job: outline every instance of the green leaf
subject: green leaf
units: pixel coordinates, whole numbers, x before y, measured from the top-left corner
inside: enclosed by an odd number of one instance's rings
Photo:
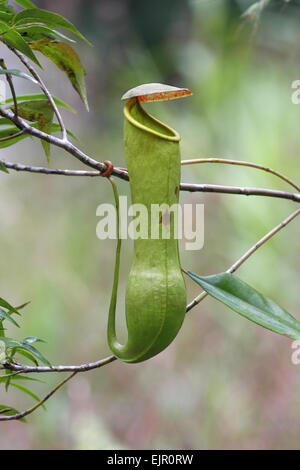
[[[1,340],[5,344],[7,348],[12,348],[23,347],[23,345],[18,341],[11,338],[6,337],[2,337]]]
[[[28,42],[34,41],[42,39],[55,39],[59,38],[75,43],[76,41],[57,31],[48,27],[40,25],[31,25],[27,26],[17,26],[16,29],[24,38]]]
[[[88,40],[81,34],[73,24],[60,15],[50,12],[46,10],[36,8],[22,11],[16,14],[12,22],[17,25],[19,24],[42,23],[51,27],[56,28],[61,28],[66,29],[72,32],[90,44]]]
[[[7,24],[9,23],[13,16],[13,14],[5,12],[6,11],[1,11],[2,10],[0,6],[0,19],[0,20]]]
[[[12,416],[16,415],[20,413],[21,412],[15,409],[10,406],[4,405],[0,405],[0,415],[7,416]],[[18,421],[23,421],[21,422],[26,423],[26,419],[24,418],[22,418]]]
[[[17,99],[18,102],[26,101],[41,100],[45,100],[45,95],[43,94],[29,94],[31,95],[26,95],[18,96]],[[59,99],[55,97],[53,97],[54,101],[57,105],[62,107],[72,112],[72,113],[76,113],[76,110],[75,110],[70,106]],[[6,99],[4,103],[6,104],[11,103],[13,102],[13,98],[8,98],[10,99]],[[11,124],[11,121],[7,119],[3,118],[4,123],[7,124]],[[0,121],[0,125],[3,125],[2,120],[1,118]]]
[[[3,38],[8,44],[21,52],[34,62],[36,64],[40,67],[42,67],[41,66],[35,55],[32,51],[32,50],[26,42],[22,37],[16,30],[11,29],[8,31],[1,34]]]
[[[18,348],[17,353],[21,355],[27,359],[31,362],[36,366],[38,366],[38,362],[34,356],[30,353],[28,351],[21,349],[23,348]]]
[[[18,114],[20,117],[32,122],[37,122],[37,126],[39,130],[47,134],[51,134],[54,111],[49,101],[44,99],[45,100],[36,100],[28,101],[18,104]],[[46,156],[49,165],[50,163],[50,143],[43,140],[41,140]],[[14,110],[14,107],[11,108]]]
[[[7,1],[1,1],[0,4],[0,10],[3,12],[10,14],[12,18],[16,13],[17,13],[15,9],[10,5],[8,5]]]
[[[227,273],[204,277],[188,271],[188,275],[197,283],[209,294],[213,297],[226,305],[233,310],[251,321],[279,334],[287,336],[293,339],[300,339],[300,323],[291,315],[285,310],[270,299],[264,296],[247,284],[231,274]]]
[[[34,83],[39,85],[37,81],[32,77],[31,76],[16,69],[0,69],[0,75],[4,75],[2,74],[8,75],[12,75],[16,76],[20,78],[26,79],[31,81]]]
[[[12,123],[10,119],[4,118],[0,118],[0,126],[6,125],[10,125],[10,127]]]
[[[19,136],[9,140],[2,142],[0,140],[0,149],[5,148],[6,148],[15,144],[21,140],[22,140],[30,135],[26,134],[23,134]],[[0,133],[0,138],[12,136],[20,131],[21,130],[15,127],[16,128],[12,128],[1,130]]]
[[[30,353],[43,363],[50,367],[51,367],[51,363],[45,358],[43,354],[30,344],[25,342],[24,340],[22,341],[18,341],[14,339],[6,337],[4,337],[0,339],[3,341],[7,348],[11,348],[15,349],[14,353],[19,353],[19,348],[24,351],[24,349]]]
[[[0,21],[0,34],[2,34],[8,31],[9,29],[9,25],[4,21]]]
[[[27,9],[32,9],[37,8],[34,4],[34,3],[29,0],[13,0],[17,3],[23,7]]]
[[[28,337],[24,338],[23,342],[28,343],[26,344],[31,344],[37,342],[47,343],[46,342],[46,341],[42,339],[35,337]]]
[[[46,382],[40,379],[35,378],[23,375],[14,375],[13,378],[14,381],[30,381],[42,383],[46,383]],[[6,381],[8,377],[4,375],[5,376],[0,376],[0,383],[2,383]]]
[[[38,350],[30,344],[27,343],[23,341],[22,343],[21,343],[24,348],[30,352],[43,363],[50,367],[51,367],[51,364],[45,356]]]
[[[4,310],[0,308],[0,318],[1,322],[4,320],[10,321],[13,324],[19,328],[20,327],[16,321],[9,315],[10,314],[4,311]]]
[[[14,408],[11,407],[6,405],[0,405],[0,415],[3,414],[1,415],[7,416],[11,416],[19,414],[20,412]],[[26,423],[26,419],[24,418],[22,418],[18,420],[25,423]]]
[[[0,142],[0,149],[2,148],[6,148],[13,145],[26,138],[31,137],[30,134],[25,133],[8,141],[2,142]],[[8,129],[0,130],[0,140],[2,136],[3,137],[6,137],[12,135],[13,135],[19,131],[19,129],[17,128],[10,128]],[[52,123],[51,129],[51,133],[61,132],[61,130],[60,126],[56,123]],[[78,141],[80,140],[71,132],[71,131],[67,129],[67,134],[71,137]],[[37,128],[38,126],[35,122],[31,125],[33,128]]]
[[[19,315],[21,316],[21,315],[16,308],[15,308],[9,303],[7,301],[0,297],[0,306]]]
[[[75,89],[79,94],[87,109],[89,109],[88,104],[84,76],[85,78],[86,73],[77,54],[68,44],[61,42],[56,42],[45,40],[41,40],[30,43],[31,48],[40,52],[51,60],[55,65],[66,73],[70,81]]]
[[[29,389],[28,388],[14,382],[10,382],[10,386],[14,387],[25,393],[31,397],[38,402],[42,401],[41,400],[40,397],[39,397]],[[45,405],[41,405],[44,410],[46,411],[46,409]]]
[[[6,173],[10,173],[9,172],[8,170],[2,162],[0,159],[0,171],[2,171]]]

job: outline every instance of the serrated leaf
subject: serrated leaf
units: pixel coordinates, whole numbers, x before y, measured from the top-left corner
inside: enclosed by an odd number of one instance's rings
[[[31,100],[33,101],[28,101],[18,104],[18,115],[22,118],[32,122],[37,122],[37,128],[44,133],[51,134],[54,111],[51,104],[48,100]],[[41,140],[46,156],[49,165],[50,163],[50,143],[43,140]],[[14,109],[14,107],[11,108]]]
[[[17,30],[11,29],[9,31],[1,33],[3,38],[8,44],[21,52],[34,62],[34,63],[40,67],[42,67],[41,66],[38,60],[32,50],[26,42],[22,37]]]
[[[39,397],[33,392],[29,389],[28,388],[16,383],[12,382],[10,382],[10,386],[14,387],[18,389],[24,393],[28,395],[36,401],[39,402],[41,401],[40,397]],[[44,410],[46,411],[46,409],[45,405],[41,405]]]
[[[9,172],[8,170],[2,162],[1,160],[0,163],[0,171],[2,171],[6,173],[10,173]]]
[[[6,312],[2,309],[0,307],[0,318],[1,322],[4,320],[10,321],[13,324],[19,328],[20,328],[20,327],[16,321]]]
[[[34,9],[28,9],[20,12],[16,14],[12,22],[17,25],[19,24],[42,23],[51,27],[56,28],[61,28],[66,29],[72,32],[90,44],[88,40],[81,34],[73,24],[60,15],[50,12],[46,10],[36,8]]]
[[[65,43],[56,41],[41,40],[30,43],[31,48],[40,52],[52,61],[59,68],[65,72],[74,88],[79,94],[87,109],[89,109],[84,78],[86,74],[78,55],[72,48],[72,47]]]
[[[37,84],[39,85],[37,81],[32,77],[31,76],[16,69],[0,69],[0,75],[13,75],[18,77],[21,78],[29,80],[35,84]]]
[[[45,100],[45,95],[43,94],[29,94],[31,95],[26,95],[18,96],[17,99],[18,102],[26,101],[41,100]],[[76,110],[61,100],[55,97],[53,97],[54,102],[59,106],[64,108],[72,112],[72,113],[76,113]],[[11,124],[11,121],[7,119],[3,118],[4,119],[0,119],[0,125],[7,124]],[[5,105],[13,102],[13,98],[9,98],[4,101]],[[4,122],[1,121],[3,120]]]
[[[279,334],[287,336],[292,339],[300,339],[300,323],[284,309],[270,299],[261,294],[253,288],[233,275],[228,273],[223,273],[216,275],[204,277],[188,271],[188,275],[206,291],[210,295],[226,305],[233,310],[251,321]]]

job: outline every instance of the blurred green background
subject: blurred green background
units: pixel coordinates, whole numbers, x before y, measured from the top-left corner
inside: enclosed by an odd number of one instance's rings
[[[65,122],[81,140],[80,146],[88,154],[101,161],[108,159],[121,166],[125,166],[122,137],[123,122],[121,96],[126,90],[145,82],[161,82],[190,88],[194,93],[193,98],[148,106],[149,111],[179,131],[182,136],[182,157],[223,157],[258,162],[272,167],[299,181],[300,107],[291,103],[291,82],[300,78],[300,2],[273,1],[264,12],[258,25],[241,20],[240,16],[252,2],[228,0],[88,0],[39,0],[36,5],[67,16],[93,44],[92,48],[81,42],[75,46],[86,69],[90,111],[89,115],[64,75],[45,59],[41,58],[44,68],[42,75],[54,95],[62,98],[78,110],[76,116],[64,111]],[[99,370],[80,375],[48,402],[48,412],[40,410],[30,417],[27,425],[15,422],[0,425],[0,449],[280,449],[299,448],[300,402],[299,393],[300,369],[291,363],[291,341],[250,323],[214,300],[207,299],[189,314],[175,342],[159,356],[139,365],[128,365],[116,362]],[[32,300],[24,312],[21,331],[8,328],[11,335],[22,337],[34,335],[48,340],[41,350],[56,364],[80,364],[107,356],[106,326],[112,281],[115,242],[96,239],[96,208],[101,202],[113,202],[110,186],[105,180],[11,173],[0,175],[1,265],[0,278],[1,295],[15,305]],[[182,194],[181,202],[205,203],[205,247],[199,252],[181,252],[182,266],[205,275],[224,271],[260,238],[297,207],[289,201],[229,195]],[[275,300],[299,319],[299,223],[297,219],[252,257],[237,273],[241,278]],[[202,165],[183,169],[182,181],[286,189],[290,188],[273,176],[255,170],[218,165]],[[40,142],[29,139],[1,153],[1,158],[31,164],[45,164]],[[124,328],[124,294],[133,246],[128,242],[123,249],[119,311],[120,328]],[[52,167],[83,168],[78,162],[62,150],[52,148]],[[20,393],[0,391],[0,402],[8,403],[20,409],[27,408],[32,402]],[[62,378],[57,374],[45,376],[46,385],[38,385],[33,389],[42,396]],[[16,79],[19,94],[36,91],[33,85]],[[10,68],[19,67],[14,57],[2,47],[1,52]],[[187,280],[189,300],[201,290]],[[118,180],[120,194],[128,194],[128,184]]]

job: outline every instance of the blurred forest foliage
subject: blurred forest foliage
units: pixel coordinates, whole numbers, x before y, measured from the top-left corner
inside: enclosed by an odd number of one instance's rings
[[[247,160],[268,165],[298,180],[300,143],[300,107],[291,103],[291,83],[300,77],[300,1],[273,0],[262,12],[259,23],[240,17],[253,2],[246,0],[72,0],[36,0],[37,5],[63,15],[73,22],[92,43],[94,48],[78,41],[76,48],[86,69],[88,93],[91,110],[88,114],[64,75],[44,58],[42,75],[52,92],[79,110],[76,116],[64,111],[66,123],[80,139],[85,152],[102,161],[108,159],[121,166],[125,166],[122,137],[123,122],[121,96],[127,89],[146,82],[161,82],[190,88],[195,95],[187,100],[148,105],[149,111],[179,131],[182,136],[182,157],[221,157]],[[190,313],[176,341],[156,358],[138,365],[115,363],[100,370],[79,376],[48,403],[48,411],[39,410],[26,425],[19,423],[2,424],[0,430],[0,449],[137,449],[294,448],[299,447],[300,401],[299,396],[300,370],[291,363],[291,342],[249,322],[211,299],[207,299]],[[112,280],[115,242],[96,239],[96,209],[99,203],[113,201],[110,187],[105,180],[11,173],[0,175],[1,264],[0,277],[1,295],[17,305],[29,300],[22,323],[22,336],[35,335],[48,340],[43,350],[54,363],[82,363],[107,356],[106,325]],[[224,271],[263,235],[294,210],[295,204],[287,201],[228,195],[182,194],[181,202],[205,203],[205,247],[199,252],[180,252],[183,266],[203,275]],[[241,278],[275,300],[299,319],[299,224],[297,220],[251,258],[238,273]],[[270,175],[253,170],[217,165],[202,165],[183,169],[182,181],[289,189],[286,185]],[[0,154],[7,160],[44,165],[40,143],[29,139]],[[120,328],[124,329],[124,294],[133,246],[128,241],[123,250],[119,306]],[[52,148],[52,167],[82,168],[60,149]],[[19,394],[10,392],[10,403],[20,409],[28,407],[31,402]],[[42,396],[60,377],[47,375],[47,385],[38,385],[37,390]],[[15,80],[19,94],[36,91],[31,84]],[[15,58],[2,47],[1,52],[10,68],[19,67]],[[198,287],[187,281],[189,300],[200,291]],[[128,183],[119,181],[120,194],[128,194]]]

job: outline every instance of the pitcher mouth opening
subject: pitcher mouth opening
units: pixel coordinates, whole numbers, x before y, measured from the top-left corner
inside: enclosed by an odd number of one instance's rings
[[[145,110],[141,105],[137,98],[131,98],[126,104],[124,108],[124,113],[125,117],[131,124],[140,129],[144,131],[152,134],[160,138],[174,142],[179,142],[181,138],[178,132],[160,121],[149,114]]]

